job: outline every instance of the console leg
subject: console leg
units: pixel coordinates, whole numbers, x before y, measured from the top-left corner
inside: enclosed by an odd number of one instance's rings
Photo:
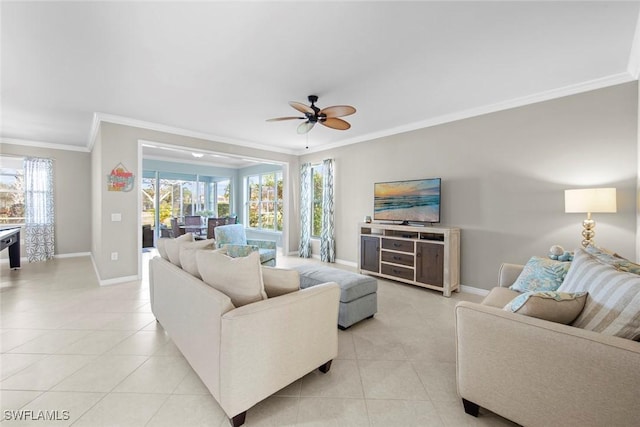
[[[230,423],[232,427],[238,427],[244,424],[245,423],[246,415],[246,411],[243,412],[229,419]]]
[[[479,411],[480,406],[463,398],[462,400],[465,412],[466,413],[475,417],[478,417]]]
[[[332,362],[332,360],[330,360],[318,368],[322,373],[327,373],[330,369]]]

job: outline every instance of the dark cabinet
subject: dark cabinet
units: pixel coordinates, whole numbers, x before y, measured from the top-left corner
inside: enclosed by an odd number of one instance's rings
[[[380,266],[380,239],[377,237],[365,236],[361,236],[361,250],[360,257],[361,255],[360,265],[361,269],[378,273]]]
[[[444,245],[440,244],[430,243],[418,242],[416,246],[416,281],[422,283],[442,287],[443,285],[444,259]]]

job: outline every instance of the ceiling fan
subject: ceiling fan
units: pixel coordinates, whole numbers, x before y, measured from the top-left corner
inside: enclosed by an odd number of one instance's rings
[[[340,130],[348,130],[351,126],[349,123],[339,118],[353,114],[357,111],[354,107],[346,105],[337,105],[321,109],[315,106],[315,102],[318,100],[318,96],[309,94],[308,99],[311,104],[310,107],[300,102],[290,101],[289,103],[293,108],[304,114],[304,117],[296,116],[282,117],[270,119],[266,121],[279,121],[297,119],[306,121],[300,124],[297,129],[297,134],[304,134],[308,132],[318,123],[330,128]]]

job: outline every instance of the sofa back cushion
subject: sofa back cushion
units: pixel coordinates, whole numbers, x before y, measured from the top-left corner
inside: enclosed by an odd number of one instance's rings
[[[582,249],[575,251],[574,259],[563,284],[558,290],[562,292],[588,292],[584,309],[572,325],[577,327],[602,333],[636,340],[640,339],[640,277],[635,274],[619,271],[615,267],[602,263]]]
[[[215,239],[208,239],[206,240],[200,240],[189,243],[185,243],[179,246],[179,256],[181,268],[200,280],[201,278],[197,265],[196,252],[200,250],[215,249]]]
[[[252,252],[247,257],[232,258],[226,255],[223,250],[207,251],[201,250],[196,252],[196,259],[199,272],[204,282],[228,296],[236,307],[259,301],[267,298],[264,288],[261,269],[259,252]]]
[[[585,251],[602,263],[608,264],[614,267],[618,270],[632,273],[640,275],[640,265],[633,262],[607,250],[596,246],[590,243],[585,249]]]
[[[180,247],[182,244],[194,242],[194,237],[192,233],[187,233],[176,238],[165,238],[160,240],[164,240],[163,244],[167,255],[167,259],[173,264],[181,268],[180,257]]]

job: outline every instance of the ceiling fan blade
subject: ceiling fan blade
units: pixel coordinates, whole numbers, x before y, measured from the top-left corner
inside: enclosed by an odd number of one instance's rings
[[[304,134],[308,132],[314,127],[315,123],[313,122],[308,121],[300,124],[297,129],[297,133],[300,134]]]
[[[333,106],[325,108],[320,111],[320,114],[324,114],[328,118],[341,117],[350,115],[355,113],[357,111],[354,107],[346,105],[336,105],[338,106]]]
[[[289,105],[295,109],[303,113],[307,113],[314,114],[314,110],[310,107],[306,105],[299,102],[291,101],[290,100]]]
[[[297,119],[306,119],[306,117],[298,117],[291,116],[289,117],[283,117],[267,119],[266,121],[268,122],[279,121]]]
[[[350,128],[351,126],[349,123],[344,120],[337,118],[327,118],[326,120],[320,121],[320,123],[327,127],[339,130],[346,130]]]

